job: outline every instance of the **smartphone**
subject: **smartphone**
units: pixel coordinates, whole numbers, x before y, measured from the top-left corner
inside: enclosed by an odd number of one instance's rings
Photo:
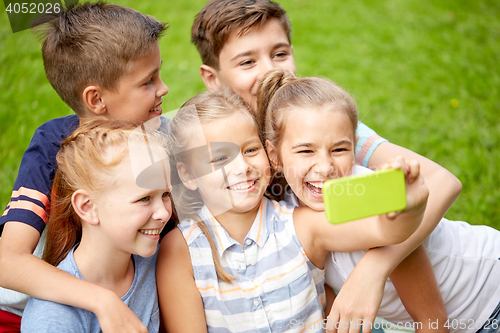
[[[329,222],[336,224],[359,219],[370,216],[385,214],[390,212],[402,210],[406,207],[406,195],[405,178],[402,170],[398,169],[386,169],[360,175],[355,175],[339,178],[329,180],[324,183],[323,192],[323,198],[325,206],[326,217]]]

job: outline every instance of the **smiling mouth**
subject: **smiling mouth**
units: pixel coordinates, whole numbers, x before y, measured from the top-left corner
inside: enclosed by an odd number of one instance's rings
[[[324,185],[324,182],[306,182],[308,189],[312,192],[319,195],[322,195],[322,189]]]
[[[160,234],[161,230],[161,228],[157,229],[140,229],[139,232],[146,235],[156,235]]]
[[[162,111],[161,104],[161,103],[159,104],[153,108],[148,111],[150,112],[160,112]]]
[[[238,183],[234,185],[227,187],[227,189],[235,191],[241,191],[250,189],[250,188],[256,184],[257,180],[252,180],[250,181]]]

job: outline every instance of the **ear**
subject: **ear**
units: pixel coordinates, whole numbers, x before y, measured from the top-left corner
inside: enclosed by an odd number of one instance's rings
[[[94,85],[90,85],[85,88],[82,94],[82,96],[85,108],[94,114],[98,115],[102,115],[106,111],[106,107],[102,99],[102,88]]]
[[[178,161],[177,166],[177,170],[180,178],[185,187],[193,191],[197,189],[197,185],[194,179],[193,175],[189,169],[184,163]]]
[[[266,149],[270,163],[273,169],[277,171],[281,171],[281,167],[279,164],[278,153],[276,148],[273,143],[272,144],[270,140],[266,140],[265,145],[266,145]]]
[[[200,74],[205,85],[210,92],[216,91],[220,89],[222,86],[218,77],[218,71],[212,67],[207,65],[201,65],[200,68]]]
[[[84,190],[78,190],[73,193],[71,198],[71,202],[73,207],[75,211],[81,219],[91,225],[95,225],[99,224],[99,220],[96,208],[93,203],[91,198],[88,192]]]

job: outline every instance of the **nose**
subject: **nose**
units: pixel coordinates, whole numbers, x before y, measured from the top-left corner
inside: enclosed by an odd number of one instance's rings
[[[161,97],[167,94],[169,91],[168,87],[165,84],[160,77],[159,82],[159,86],[157,90],[157,97]]]
[[[231,163],[232,164],[231,173],[235,175],[245,175],[251,172],[251,166],[248,162],[246,158],[240,153]]]
[[[170,198],[161,198],[161,200],[156,200],[154,210],[152,215],[152,219],[163,222],[167,222],[169,219],[171,215],[171,202]]]
[[[273,61],[269,58],[270,59],[266,58],[262,60],[261,60],[259,65],[259,76],[258,81],[260,82],[267,73],[274,68],[275,68]]]
[[[314,167],[314,171],[324,177],[332,177],[336,171],[336,168],[333,159],[329,156],[319,156],[316,162]]]

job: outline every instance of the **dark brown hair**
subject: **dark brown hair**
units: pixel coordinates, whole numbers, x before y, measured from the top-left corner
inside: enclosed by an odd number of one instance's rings
[[[261,27],[270,19],[275,18],[279,20],[291,45],[291,26],[285,11],[278,3],[267,0],[212,0],[206,4],[204,8],[198,13],[193,23],[191,31],[191,41],[197,48],[203,63],[218,70],[219,68],[219,55],[224,45],[230,37],[236,32],[239,37],[255,28]]]

